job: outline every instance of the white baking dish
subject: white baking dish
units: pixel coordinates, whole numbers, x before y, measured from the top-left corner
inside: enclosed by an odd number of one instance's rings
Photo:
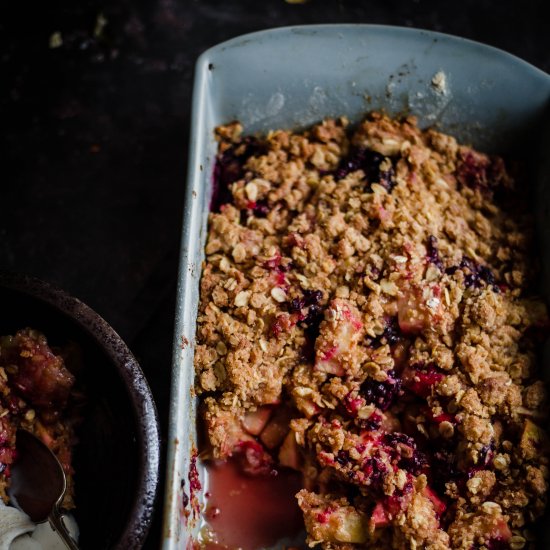
[[[303,127],[329,116],[345,115],[351,120],[359,120],[368,110],[383,109],[390,114],[416,114],[422,127],[434,125],[481,149],[501,152],[531,143],[537,147],[543,138],[542,123],[550,96],[550,76],[519,59],[496,49],[459,38],[415,29],[364,25],[323,25],[274,29],[239,37],[214,47],[202,54],[196,64],[188,177],[182,237],[179,286],[176,314],[163,538],[163,549],[170,550],[189,548],[190,541],[197,539],[200,523],[191,510],[192,502],[183,509],[189,495],[189,471],[191,458],[197,446],[196,421],[196,400],[193,395],[193,355],[198,294],[216,149],[213,132],[217,125],[237,119],[243,123],[246,133],[264,132],[274,128]],[[550,199],[547,167],[541,179],[543,193],[538,201],[540,220],[549,219]],[[550,251],[550,224],[542,223],[543,250]],[[550,278],[546,270],[546,295],[550,296]],[[204,488],[204,471],[198,463],[199,474]]]

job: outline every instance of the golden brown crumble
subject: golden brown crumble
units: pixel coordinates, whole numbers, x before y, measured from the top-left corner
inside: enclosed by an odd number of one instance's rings
[[[548,478],[545,389],[536,372],[539,349],[549,322],[545,306],[532,292],[536,275],[531,254],[531,225],[515,199],[513,212],[507,204],[518,193],[502,159],[480,153],[433,129],[419,130],[413,117],[396,121],[375,112],[351,132],[345,119],[325,121],[305,132],[273,131],[264,138],[243,137],[238,122],[217,129],[219,144],[216,180],[201,286],[195,365],[212,455],[219,459],[240,455],[246,472],[260,474],[275,467],[290,467],[303,471],[304,487],[298,494],[310,546],[318,544],[327,549],[375,548],[478,549],[529,547],[533,538],[530,529],[544,511]]]

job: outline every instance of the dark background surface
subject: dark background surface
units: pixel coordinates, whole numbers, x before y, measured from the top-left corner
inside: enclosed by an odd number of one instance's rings
[[[208,47],[239,34],[275,26],[334,22],[391,24],[435,30],[474,39],[509,51],[546,71],[550,70],[550,26],[542,11],[544,3],[472,0],[449,3],[440,0],[330,1],[312,0],[298,5],[281,0],[140,0],[90,1],[66,0],[54,2],[3,2],[0,11],[0,162],[0,269],[31,273],[58,285],[93,307],[120,333],[139,360],[153,390],[160,414],[164,445],[166,441],[173,322],[187,154],[193,67],[197,56]],[[159,547],[162,493],[146,548]],[[56,47],[52,35],[60,32],[62,44]]]

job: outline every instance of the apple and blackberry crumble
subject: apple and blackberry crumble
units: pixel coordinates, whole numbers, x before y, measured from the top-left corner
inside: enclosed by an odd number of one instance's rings
[[[67,490],[62,504],[64,509],[74,508],[73,487],[72,449],[75,441],[74,428],[78,417],[75,413],[74,385],[75,378],[66,365],[76,354],[70,348],[59,350],[50,348],[44,334],[32,329],[22,329],[15,334],[0,337],[0,498],[7,504],[9,500],[6,491],[9,486],[11,466],[16,458],[16,437],[18,429],[24,429],[39,437],[56,455],[63,467],[67,480]]]
[[[243,137],[240,123],[217,128],[219,145],[198,316],[195,367],[211,457],[236,461],[248,475],[263,475],[287,468],[300,471],[304,482],[296,497],[303,514],[308,544],[329,548],[520,549],[534,544],[536,521],[545,510],[548,473],[548,446],[545,425],[547,396],[536,370],[548,325],[547,309],[535,293],[537,270],[533,260],[532,225],[521,189],[500,157],[485,155],[434,129],[420,130],[412,117],[397,121],[375,112],[351,131],[345,119],[325,121],[304,132],[272,131],[265,138]]]

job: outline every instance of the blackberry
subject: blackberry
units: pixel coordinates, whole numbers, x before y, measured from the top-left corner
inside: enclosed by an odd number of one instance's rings
[[[369,185],[376,182],[383,186],[389,193],[395,186],[394,173],[393,166],[386,170],[381,170],[380,166],[387,157],[366,148],[353,148],[347,158],[342,160],[339,166],[334,173],[334,176],[337,181],[345,177],[350,173],[354,172],[361,169],[365,174],[366,180]]]
[[[382,416],[375,412],[367,419],[360,419],[356,420],[356,422],[360,428],[367,431],[372,431],[377,430],[381,427]]]
[[[210,207],[211,212],[219,212],[222,205],[233,202],[233,197],[229,186],[236,181],[243,178],[245,173],[244,165],[250,156],[257,156],[265,153],[265,145],[257,139],[253,137],[246,137],[241,142],[230,147],[217,157],[213,177],[213,190]]]
[[[464,281],[466,288],[480,288],[483,283],[491,287],[496,292],[500,292],[500,291],[493,273],[488,267],[477,263],[467,256],[464,255],[459,266],[454,266],[450,267],[445,270],[446,274],[453,275],[459,268],[465,271]]]
[[[461,486],[465,481],[465,475],[458,469],[453,451],[439,450],[431,456],[430,465],[430,473],[431,485],[441,494],[445,494],[446,490],[446,483],[450,482],[454,482]]]
[[[349,457],[349,453],[346,452],[342,450],[340,450],[336,456],[335,459],[336,462],[343,466],[347,465],[350,461]]]
[[[491,195],[494,190],[500,187],[505,180],[505,174],[506,172],[503,160],[499,157],[488,158],[469,152],[460,155],[456,172],[458,181],[462,186],[466,186],[475,189],[479,189],[485,193]]]
[[[289,312],[294,313],[296,312],[300,312],[303,307],[304,307],[304,303],[303,299],[298,298],[294,298],[289,302],[288,306]]]
[[[395,345],[400,340],[401,336],[401,331],[399,327],[397,315],[396,317],[392,317],[388,320],[382,336],[386,341],[387,345]]]
[[[323,295],[322,291],[318,290],[307,290],[307,289],[303,291],[305,303],[307,305],[318,305],[321,300],[322,300],[323,296]]]
[[[252,209],[254,216],[258,218],[266,218],[270,210],[269,208],[267,199],[261,199],[257,201],[256,201],[255,205]]]
[[[387,380],[381,383],[370,378],[362,384],[360,393],[365,399],[368,404],[373,404],[383,411],[387,410],[391,406],[395,399],[401,392],[401,380],[393,378],[395,374],[394,371],[389,371]]]
[[[303,298],[294,298],[289,304],[289,312],[297,312],[309,306],[308,317],[310,311],[313,318],[321,309],[318,305],[322,299],[323,295],[322,291],[318,290],[314,291],[310,290],[303,290]],[[307,322],[307,316],[306,319]]]
[[[398,465],[401,468],[416,476],[420,475],[428,466],[428,461],[426,455],[420,451],[415,449],[411,457],[403,457],[399,460]]]
[[[395,447],[399,444],[403,444],[414,449],[417,448],[413,438],[404,433],[400,432],[392,432],[384,435],[383,442],[387,445],[391,447]]]
[[[292,300],[288,307],[291,312],[299,312],[307,306],[307,312],[302,319],[300,324],[304,329],[306,340],[302,350],[302,357],[307,362],[313,362],[315,357],[315,342],[319,334],[319,327],[324,317],[324,308],[316,303],[322,298],[322,291],[305,291],[303,298]],[[307,292],[313,292],[312,296],[305,293]]]
[[[388,471],[387,467],[383,461],[377,456],[367,458],[363,463],[362,470],[368,478],[370,482],[370,487],[376,490],[376,489],[381,490],[383,485],[384,479]]]
[[[398,323],[398,318],[396,316],[385,319],[386,325],[382,334],[382,335],[370,340],[370,345],[373,347],[379,347],[384,344],[392,346],[396,344],[400,341],[402,333]]]
[[[494,457],[495,444],[493,440],[489,445],[485,445],[478,453],[478,465],[484,467],[488,465]]]

